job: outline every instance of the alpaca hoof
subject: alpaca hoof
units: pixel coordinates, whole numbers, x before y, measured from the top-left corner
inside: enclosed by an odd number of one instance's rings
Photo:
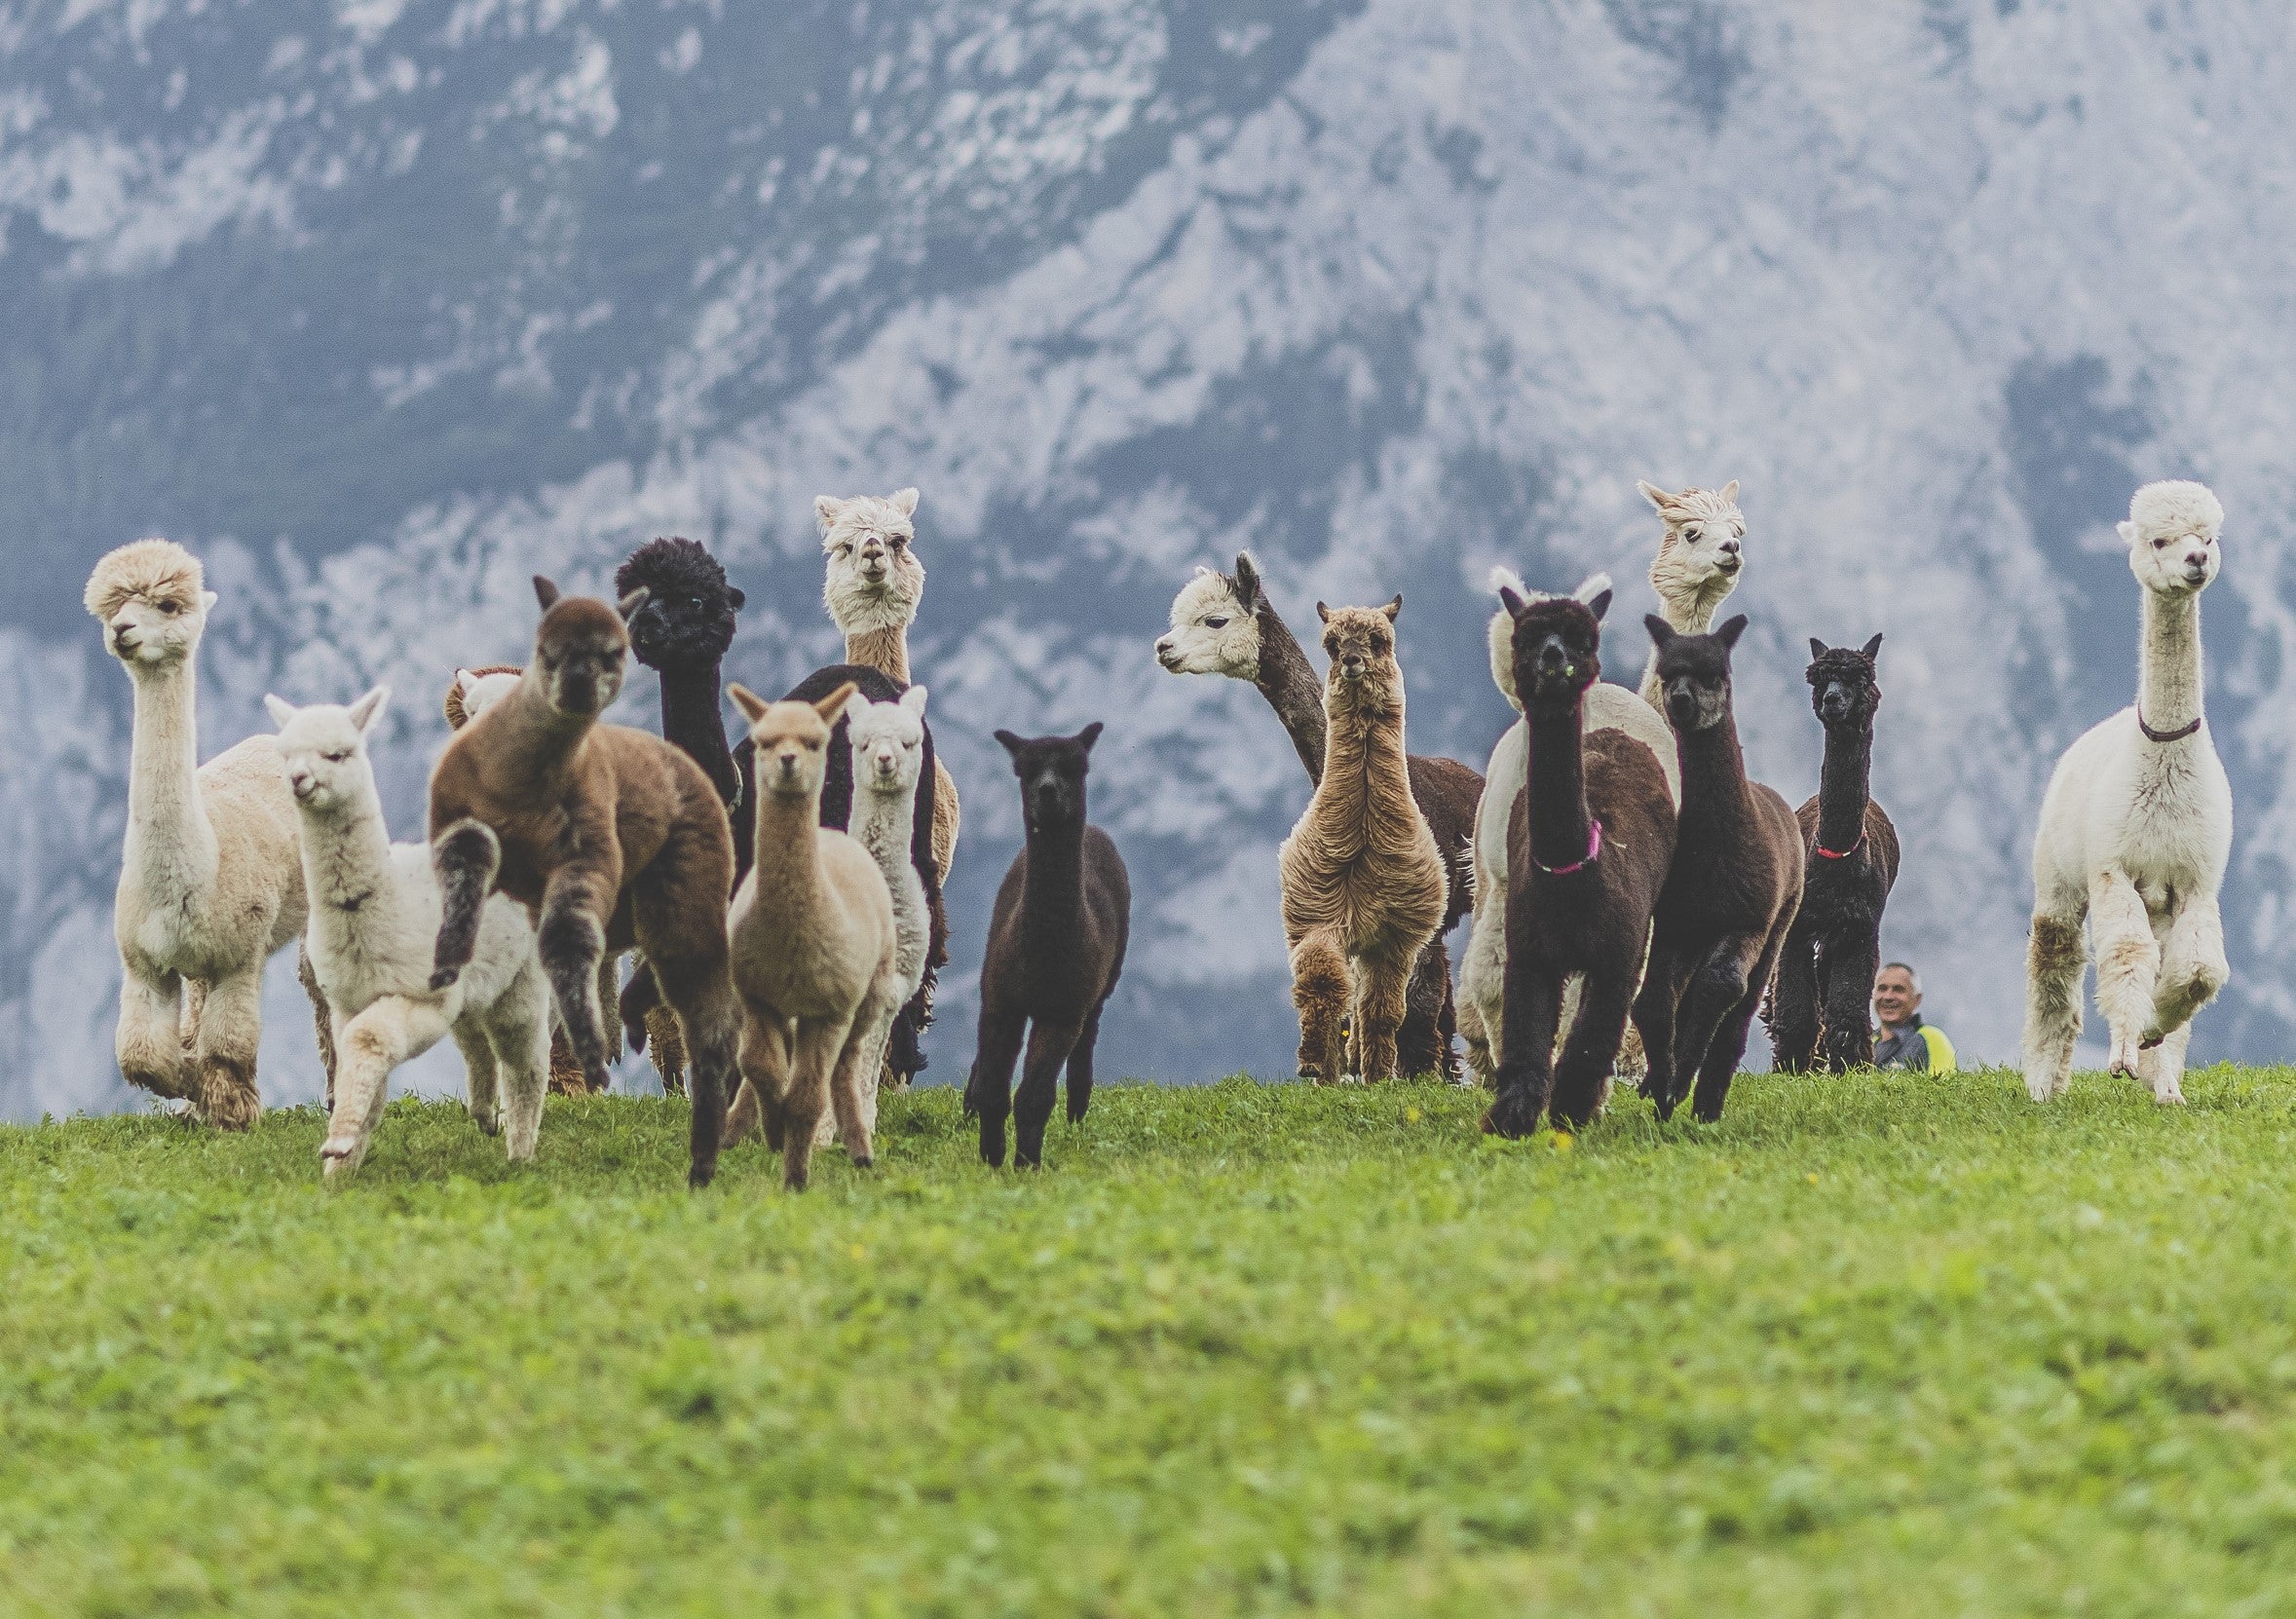
[[[359,1144],[354,1141],[330,1139],[321,1147],[322,1178],[331,1181],[347,1175],[357,1168],[363,1155]]]
[[[1541,1110],[1517,1090],[1501,1093],[1485,1114],[1482,1123],[1485,1133],[1496,1135],[1508,1140],[1519,1140],[1532,1133],[1537,1127]]]
[[[481,1133],[489,1137],[497,1137],[502,1133],[503,1123],[501,1112],[497,1111],[492,1112],[472,1112],[473,1121]]]
[[[2180,1086],[2171,1084],[2155,1092],[2154,1099],[2158,1107],[2182,1107],[2186,1105]]]
[[[689,1176],[689,1191],[699,1191],[710,1186],[714,1178],[714,1164],[705,1165],[696,1163],[690,1167]]]
[[[2112,1073],[2133,1076],[2137,1073],[2141,1057],[2136,1041],[2131,1037],[2116,1035],[2112,1041],[2107,1069]]]
[[[850,1160],[854,1169],[866,1171],[874,1169],[874,1157],[866,1153],[858,1155],[851,1155]]]

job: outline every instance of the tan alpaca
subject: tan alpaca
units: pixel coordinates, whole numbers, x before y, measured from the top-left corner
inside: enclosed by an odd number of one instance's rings
[[[847,661],[874,668],[904,686],[912,684],[906,634],[921,606],[926,572],[914,547],[914,516],[920,492],[912,486],[887,497],[816,498],[815,506],[826,560],[824,603],[847,640]],[[935,758],[931,854],[942,885],[948,881],[960,829],[960,810],[957,789],[945,763]]]
[[[1717,492],[1691,487],[1671,494],[1645,481],[1637,481],[1637,489],[1658,512],[1666,532],[1647,575],[1661,601],[1662,616],[1677,634],[1702,634],[1710,631],[1714,613],[1737,585],[1742,566],[1746,522],[1737,505],[1739,482],[1735,478]],[[1648,659],[1638,694],[1655,712],[1663,709],[1654,651]]]
[[[1406,766],[1404,683],[1394,656],[1394,626],[1402,597],[1381,608],[1330,610],[1317,603],[1331,666],[1326,689],[1326,765],[1309,807],[1278,852],[1283,913],[1300,1024],[1299,1072],[1322,1082],[1337,1081],[1343,1071],[1340,1020],[1352,1015],[1363,1080],[1374,1083],[1395,1074],[1397,1035],[1411,968],[1444,918],[1445,871],[1432,833],[1411,795]]]
[[[768,702],[734,683],[728,693],[748,722],[756,759],[755,862],[734,896],[729,922],[734,985],[745,1013],[739,1054],[742,1083],[726,1127],[729,1146],[762,1118],[769,1143],[782,1151],[785,1187],[805,1190],[817,1128],[825,1108],[833,1109],[838,1133],[854,1164],[866,1167],[873,1159],[869,1120],[863,1105],[860,1067],[872,1031],[892,1018],[903,1000],[893,902],[876,860],[856,838],[817,824],[831,729],[856,689],[849,681],[817,702]]]
[[[83,598],[134,685],[134,707],[128,825],[114,918],[124,978],[115,1050],[124,1078],[162,1097],[192,1101],[207,1120],[223,1128],[246,1129],[261,1113],[256,1074],[262,970],[269,956],[300,936],[308,915],[295,806],[273,735],[250,736],[203,767],[197,766],[196,651],[215,596],[205,589],[202,563],[171,541],[146,540],[117,548],[98,561]]]

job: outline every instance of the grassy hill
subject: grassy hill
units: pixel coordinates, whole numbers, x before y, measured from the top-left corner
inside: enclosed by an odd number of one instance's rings
[[[1104,1088],[1081,1130],[1055,1122],[1044,1174],[983,1171],[947,1090],[888,1099],[881,1169],[859,1176],[830,1151],[808,1197],[780,1194],[759,1147],[738,1148],[708,1194],[685,1193],[682,1104],[621,1099],[550,1104],[539,1167],[513,1174],[454,1106],[394,1105],[358,1184],[335,1195],[318,1186],[319,1116],[289,1111],[238,1140],[145,1116],[0,1131],[0,1605],[35,1614],[1053,1613],[2231,1614],[2296,1604],[2296,1073],[2221,1069],[2196,1075],[2176,1114],[2096,1074],[2044,1111],[2007,1074],[1742,1082],[1720,1127],[1661,1126],[1634,1100],[1572,1143],[1482,1144],[1473,1095],[1430,1088]]]

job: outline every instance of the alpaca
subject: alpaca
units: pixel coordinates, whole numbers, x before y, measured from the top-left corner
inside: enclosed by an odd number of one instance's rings
[[[203,564],[180,546],[154,538],[107,552],[88,580],[83,601],[132,682],[134,700],[128,816],[114,930],[124,971],[115,1055],[127,1082],[164,1098],[189,1101],[208,1122],[225,1129],[248,1129],[262,1112],[256,1074],[262,970],[270,955],[301,936],[308,916],[294,804],[273,736],[250,736],[201,767],[197,764],[196,653],[216,595],[205,589]],[[328,1011],[316,994],[315,1010],[323,1025]]]
[[[1526,599],[1502,585],[1502,602],[1512,624],[1510,688],[1523,698],[1531,768],[1509,811],[1509,867],[1517,877],[1505,895],[1504,1026],[1519,1035],[1505,1046],[1485,1129],[1512,1138],[1530,1133],[1544,1110],[1562,1126],[1585,1125],[1603,1099],[1641,976],[1652,912],[1674,854],[1677,805],[1659,756],[1643,738],[1619,729],[1591,727],[1581,709],[1600,677],[1600,624],[1611,599],[1606,586],[1579,598]],[[1554,1056],[1567,980],[1583,985],[1559,1063]]]
[[[762,781],[754,811],[756,863],[735,891],[729,920],[734,982],[745,1014],[740,1044],[741,1089],[726,1125],[731,1142],[762,1118],[769,1145],[782,1151],[785,1188],[806,1190],[818,1123],[826,1107],[834,1111],[837,1131],[855,1166],[872,1164],[872,1129],[861,1099],[861,1066],[873,1035],[900,1008],[899,945],[892,899],[875,859],[854,838],[820,825],[818,805],[833,726],[854,692],[847,683],[814,702],[769,702],[736,684],[728,693],[748,722]]]
[[[1527,718],[1513,724],[1494,748],[1487,765],[1474,841],[1474,915],[1460,975],[1461,1023],[1472,1068],[1488,1082],[1492,1081],[1501,1056],[1510,863],[1508,827],[1515,800],[1524,790],[1530,754]],[[1625,687],[1598,682],[1588,687],[1579,708],[1587,732],[1614,731],[1640,741],[1660,763],[1672,805],[1678,809],[1680,792],[1673,733],[1645,700]],[[1488,644],[1493,679],[1513,708],[1524,710],[1514,666],[1515,616],[1503,605],[1488,621]],[[1532,601],[1552,599],[1527,589],[1519,575],[1504,567],[1491,570],[1491,589]],[[1599,573],[1582,584],[1572,596],[1583,605],[1611,593],[1610,576]],[[1574,1021],[1577,980],[1565,992],[1562,1022]],[[1628,1030],[1633,1049],[1622,1058],[1622,1066],[1639,1071],[1639,1043]]]
[[[1740,486],[1734,478],[1716,493],[1692,486],[1672,494],[1640,479],[1636,487],[1657,511],[1665,528],[1660,546],[1647,575],[1659,597],[1663,617],[1676,633],[1699,634],[1709,631],[1714,613],[1740,582],[1746,522],[1735,502]],[[1665,706],[1656,671],[1657,654],[1654,650],[1646,665],[1638,694],[1655,713]]]
[[[459,668],[445,695],[442,706],[450,731],[458,731],[518,685],[522,670],[518,665],[488,665],[477,668]],[[590,1084],[552,1007],[546,1088],[550,1093],[574,1098],[590,1095]],[[598,985],[601,1005],[614,1003],[621,985],[620,956],[609,952],[600,958]],[[610,1063],[621,1055],[613,1027],[606,1029]],[[674,1019],[667,1019],[674,1034]]]
[[[905,688],[911,680],[907,632],[922,604],[926,570],[914,548],[914,517],[920,492],[911,486],[886,497],[816,498],[815,509],[826,561],[824,603],[847,642],[847,662],[873,667]],[[932,765],[932,850],[938,884],[948,881],[960,830],[960,808],[956,786],[944,764],[935,759]]]
[[[2036,1102],[2063,1094],[2082,1019],[2083,920],[2088,920],[2097,960],[2096,1002],[2110,1033],[2110,1071],[2138,1076],[2162,1105],[2178,1105],[2191,1021],[2229,979],[2217,899],[2229,859],[2233,815],[2229,784],[2205,722],[2198,597],[2219,572],[2222,507],[2205,485],[2175,479],[2142,486],[2119,529],[2143,594],[2137,702],[2088,731],[2061,757],[2045,795],[2034,855],[2036,893],[2028,960],[2028,1006],[2022,1044],[2027,1089]]]
[[[1154,644],[1158,661],[1169,673],[1220,675],[1251,681],[1275,710],[1313,784],[1322,778],[1326,738],[1323,683],[1269,599],[1256,559],[1246,550],[1237,555],[1233,576],[1201,567],[1171,605],[1171,629]],[[1476,889],[1473,858],[1476,808],[1485,784],[1472,770],[1450,759],[1413,755],[1406,760],[1411,792],[1436,840],[1446,870],[1446,910],[1438,934],[1419,958],[1408,990],[1405,1021],[1398,1035],[1398,1063],[1404,1073],[1456,1078],[1455,1014],[1445,935],[1468,913]]]
[[[924,758],[923,716],[927,698],[926,687],[911,686],[896,703],[876,703],[856,694],[846,706],[856,796],[851,833],[877,863],[891,897],[896,931],[896,1009],[918,994],[925,975],[931,922],[924,887],[911,858],[916,795]],[[889,1016],[881,1026],[873,1027],[860,1063],[864,1117],[874,1130],[880,1076],[894,1025]]]
[[[357,1170],[384,1108],[390,1073],[451,1034],[466,1060],[470,1111],[486,1134],[506,1133],[509,1161],[527,1161],[535,1154],[545,1093],[549,1034],[547,990],[525,914],[506,896],[486,900],[471,966],[444,991],[430,990],[431,955],[442,907],[427,846],[390,843],[365,740],[387,701],[390,688],[380,686],[349,707],[314,705],[298,709],[273,695],[264,700],[279,730],[277,746],[300,818],[301,864],[311,904],[309,950],[316,977],[332,1006],[342,1062],[329,1134],[320,1150],[327,1178]]]
[[[1405,693],[1393,641],[1401,595],[1382,608],[1317,608],[1331,663],[1327,695],[1326,766],[1310,804],[1278,852],[1283,917],[1300,1023],[1299,1073],[1320,1082],[1337,1082],[1344,1072],[1339,1022],[1350,1016],[1361,1076],[1367,1084],[1393,1077],[1408,977],[1444,919],[1446,873],[1432,834],[1411,794],[1405,765]]]
[[[995,733],[1020,782],[1026,842],[997,890],[980,979],[981,1009],[975,1061],[966,1084],[963,1109],[978,1118],[980,1157],[993,1168],[1005,1161],[1007,1114],[1015,1116],[1014,1157],[1020,1167],[1038,1167],[1060,1074],[1066,1064],[1068,1120],[1079,1124],[1088,1112],[1100,1018],[1121,973],[1128,943],[1131,893],[1127,869],[1111,839],[1087,821],[1086,785],[1090,753],[1104,727],[1096,721],[1072,737],[1023,738],[1005,730]],[[1027,1035],[1027,1055],[1017,1095],[1011,1077]]]
[[[605,1084],[608,1044],[597,992],[601,954],[638,947],[677,1018],[693,1065],[689,1185],[705,1186],[714,1175],[737,1034],[736,1006],[729,970],[725,904],[732,885],[732,842],[723,806],[699,766],[680,750],[643,732],[599,722],[622,684],[629,643],[623,620],[644,598],[626,597],[618,605],[561,595],[551,581],[537,575],[534,585],[543,611],[534,653],[516,686],[455,734],[433,772],[430,788],[430,840],[444,905],[433,953],[433,989],[446,989],[473,958],[484,898],[499,886],[537,920],[538,949],[561,1021],[593,1090]]]
[[[1872,1065],[1873,1055],[1869,999],[1880,961],[1879,925],[1901,858],[1893,821],[1868,794],[1874,719],[1881,696],[1873,675],[1882,636],[1876,633],[1862,650],[1831,649],[1813,637],[1807,677],[1826,739],[1820,792],[1796,810],[1806,854],[1802,897],[1773,982],[1767,1016],[1777,1072],[1801,1072],[1813,1067],[1823,1038],[1826,1065],[1834,1073]]]
[[[1803,845],[1798,822],[1777,791],[1747,779],[1734,717],[1730,656],[1748,621],[1741,614],[1711,634],[1678,634],[1660,617],[1647,616],[1669,721],[1675,733],[1682,790],[1675,856],[1654,909],[1648,960],[1634,1011],[1647,1057],[1646,1088],[1664,1120],[1691,1090],[1694,1115],[1705,1122],[1719,1118],[1752,1020],[1794,919],[1802,887]]]

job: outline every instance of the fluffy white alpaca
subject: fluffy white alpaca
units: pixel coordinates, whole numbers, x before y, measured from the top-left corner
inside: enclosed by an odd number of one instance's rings
[[[2045,796],[2034,854],[2036,897],[2030,941],[2023,1057],[2028,1093],[2038,1102],[2064,1092],[2082,1021],[2083,920],[2089,921],[2097,963],[2096,1003],[2109,1028],[2111,1071],[2139,1076],[2163,1105],[2178,1105],[2191,1019],[2228,979],[2218,901],[2232,839],[2231,788],[2204,721],[2199,596],[2219,571],[2222,508],[2208,488],[2177,479],[2140,487],[2120,529],[2143,593],[2138,701],[2085,733],[2061,757]]]
[[[1469,942],[1460,968],[1459,1024],[1474,1070],[1488,1079],[1498,1064],[1506,956],[1505,913],[1508,890],[1507,825],[1514,802],[1527,782],[1528,724],[1520,718],[1502,736],[1489,758],[1476,827],[1474,906]],[[1618,730],[1646,744],[1657,758],[1677,808],[1681,797],[1675,740],[1666,721],[1641,697],[1622,686],[1599,680],[1587,690],[1582,707],[1583,731]],[[1515,685],[1512,663],[1513,618],[1503,606],[1490,619],[1487,634],[1493,681],[1519,714],[1523,705]],[[1525,600],[1549,599],[1527,587],[1514,571],[1501,567],[1490,573],[1491,589],[1510,588]],[[1596,574],[1571,593],[1579,602],[1590,602],[1613,587],[1608,574]],[[1566,1007],[1561,1028],[1569,1028],[1571,1008]]]
[[[508,1156],[521,1162],[535,1153],[546,1078],[549,1036],[547,991],[527,916],[514,902],[499,894],[485,902],[474,959],[451,987],[434,993],[429,986],[442,907],[427,843],[390,843],[364,738],[388,700],[389,688],[379,687],[349,707],[317,704],[299,709],[269,696],[265,703],[280,730],[276,743],[301,821],[301,863],[312,905],[307,944],[312,967],[332,1007],[339,1067],[330,1132],[320,1150],[327,1177],[357,1169],[386,1101],[389,1073],[451,1034],[467,1061],[469,1110],[483,1131],[494,1135],[508,1126]]]
[[[461,667],[456,672],[454,690],[462,718],[455,721],[450,712],[450,723],[457,728],[474,718],[517,686],[522,672],[513,668],[494,668],[481,671]]]
[[[1661,614],[1677,633],[1707,633],[1716,610],[1736,586],[1742,566],[1746,522],[1736,503],[1740,483],[1733,479],[1717,492],[1691,487],[1671,494],[1643,480],[1637,487],[1657,511],[1665,528],[1660,547],[1647,575],[1661,601]],[[1661,706],[1654,648],[1647,660],[1638,694],[1654,712]]]
[[[850,829],[885,876],[892,901],[896,939],[896,1000],[877,1018],[861,1054],[859,1069],[865,1116],[874,1130],[879,1080],[895,1015],[916,994],[923,978],[929,936],[929,918],[923,886],[910,856],[915,801],[922,761],[927,688],[912,685],[896,702],[872,702],[856,694],[846,708],[852,758],[853,803]]]
[[[197,764],[196,651],[216,595],[205,589],[201,562],[170,541],[145,540],[113,550],[98,562],[86,586],[84,605],[104,627],[106,649],[121,661],[134,684],[134,717],[124,862],[115,904],[115,932],[124,969],[116,1055],[128,1082],[166,1098],[190,1100],[217,1126],[246,1129],[262,1111],[256,1076],[262,969],[269,956],[301,935],[307,914],[294,809],[273,737],[249,737],[202,767]]]

